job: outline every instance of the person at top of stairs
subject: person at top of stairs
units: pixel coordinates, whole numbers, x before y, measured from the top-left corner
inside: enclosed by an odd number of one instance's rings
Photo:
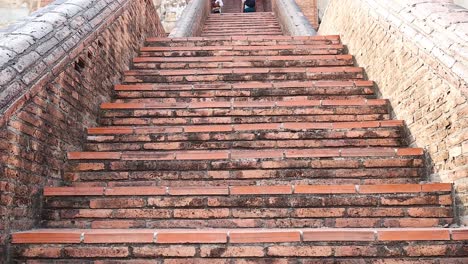
[[[222,0],[212,0],[211,3],[212,13],[222,13],[222,8],[224,5],[224,4]]]
[[[243,12],[246,13],[250,12],[254,12],[256,11],[255,8],[255,0],[244,0],[243,2],[242,0]]]

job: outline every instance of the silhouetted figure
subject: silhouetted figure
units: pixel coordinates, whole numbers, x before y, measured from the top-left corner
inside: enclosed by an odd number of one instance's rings
[[[243,3],[243,12],[253,12],[257,11],[255,9],[255,0],[244,0]]]

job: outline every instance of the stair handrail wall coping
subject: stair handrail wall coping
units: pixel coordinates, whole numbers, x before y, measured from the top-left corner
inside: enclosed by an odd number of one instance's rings
[[[330,0],[319,30],[319,35],[340,34],[343,42],[354,56],[358,65],[365,68],[368,78],[375,81],[378,94],[390,100],[392,112],[395,118],[405,120],[408,144],[425,148],[427,161],[427,180],[447,182],[453,182],[455,187],[458,218],[460,224],[468,225],[468,123],[467,119],[468,67],[468,10],[456,5],[450,0],[427,1],[411,0]]]
[[[307,18],[302,12],[300,8],[294,0],[272,0],[272,10],[276,15],[284,34],[292,36],[312,36],[318,34]]]
[[[211,2],[208,0],[191,0],[185,8],[180,18],[177,22],[175,27],[170,33],[168,37],[173,38],[182,37],[186,37],[199,36],[203,30],[203,26],[207,18],[211,11]]]
[[[9,234],[13,231],[29,229],[36,226],[41,214],[42,186],[63,185],[67,151],[79,151],[84,143],[86,127],[96,126],[101,102],[110,101],[113,91],[113,85],[121,81],[123,71],[127,69],[147,37],[166,36],[155,8],[151,0],[59,0],[0,31],[0,192],[2,196],[0,203],[0,257],[0,262],[4,261],[8,264],[8,244]]]

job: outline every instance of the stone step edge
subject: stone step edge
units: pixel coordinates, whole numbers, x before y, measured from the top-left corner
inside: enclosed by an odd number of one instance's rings
[[[249,56],[238,56],[234,55],[224,56],[217,56],[215,57],[211,56],[189,57],[163,57],[155,56],[135,57],[132,62],[136,64],[141,63],[180,63],[223,62],[243,62],[260,61],[264,62],[273,61],[295,61],[320,60],[324,61],[329,60],[342,60],[347,61],[353,59],[353,56],[348,54],[336,55],[305,55],[304,56],[292,55],[261,56],[257,55]]]
[[[360,81],[305,81],[269,82],[257,82],[231,83],[203,84],[148,84],[118,84],[113,87],[117,91],[174,91],[174,89],[178,91],[182,90],[186,91],[205,90],[218,90],[255,89],[273,89],[296,88],[315,88],[340,87],[344,86],[347,87],[373,87],[374,83],[373,81],[367,81],[364,80]]]
[[[275,149],[249,150],[207,150],[199,151],[195,150],[191,151],[131,151],[99,152],[90,151],[68,152],[67,156],[69,160],[110,160],[133,161],[150,161],[161,160],[168,161],[172,160],[176,161],[187,160],[221,160],[254,159],[315,158],[355,157],[391,157],[420,156],[424,154],[423,148],[409,148],[367,147],[365,148],[325,148],[303,149]]]
[[[404,120],[384,120],[382,121],[341,122],[294,122],[272,123],[229,124],[225,125],[198,125],[176,126],[112,126],[92,127],[87,129],[88,135],[127,134],[146,134],[183,133],[232,132],[249,131],[260,131],[264,132],[271,131],[279,131],[283,132],[290,131],[327,130],[350,129],[384,128],[404,127]]]
[[[237,41],[241,40],[254,41],[261,41],[266,39],[271,40],[336,40],[340,40],[340,35],[306,36],[271,36],[265,35],[267,36],[237,36],[215,37],[211,38],[207,37],[187,37],[171,38],[151,37],[146,39],[146,42],[178,42],[201,41],[214,41],[218,40],[223,41]]]
[[[213,68],[174,69],[163,70],[143,69],[128,70],[124,72],[124,76],[152,76],[156,75],[161,76],[168,76],[191,75],[197,76],[210,75],[251,74],[277,74],[300,73],[310,74],[323,73],[343,74],[350,73],[361,73],[365,70],[361,67],[351,66],[320,66],[318,67],[259,67]]]
[[[236,46],[176,46],[172,47],[148,46],[140,48],[140,52],[165,52],[188,51],[211,51],[215,50],[222,51],[255,51],[262,50],[260,51],[269,50],[279,50],[302,49],[314,50],[321,49],[344,49],[344,45],[340,44],[319,44],[315,45],[305,44],[294,44],[286,45],[255,46],[242,45]]]
[[[259,102],[253,101],[235,101],[235,97],[228,101],[215,101],[184,103],[185,102],[175,103],[131,103],[133,102],[125,103],[121,103],[109,102],[100,104],[100,108],[104,110],[109,109],[154,109],[189,109],[212,108],[264,108],[287,107],[313,107],[336,106],[384,106],[388,104],[388,99],[343,99],[331,100],[327,99],[323,100],[298,100],[276,101],[263,101]]]
[[[170,186],[139,186],[117,187],[44,187],[44,196],[50,197],[53,196],[147,196],[151,195],[162,196],[193,196],[200,195],[204,196],[255,195],[281,195],[304,194],[378,194],[389,193],[393,194],[400,193],[421,193],[444,192],[452,192],[453,183],[424,183],[420,184],[385,184],[363,185],[288,185],[266,186],[209,186],[201,188],[198,186],[180,186],[176,187]]]
[[[339,229],[305,229],[199,229],[195,230],[183,229],[179,230],[143,229],[57,229],[41,229],[12,233],[12,244],[55,243],[86,244],[103,243],[144,243],[167,244],[192,243],[213,243],[220,244],[243,243],[273,243],[345,241],[363,241],[367,242],[390,241],[457,241],[468,240],[468,228],[385,228]]]

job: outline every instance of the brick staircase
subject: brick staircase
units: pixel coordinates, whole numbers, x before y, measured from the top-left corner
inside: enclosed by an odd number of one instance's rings
[[[101,126],[88,129],[87,141],[82,152],[69,152],[68,186],[46,188],[42,229],[15,233],[12,237],[16,261],[35,263],[359,263],[467,263],[468,229],[448,228],[453,220],[452,185],[423,182],[423,150],[416,148],[407,148],[402,139],[403,121],[390,119],[387,100],[375,98],[372,81],[365,81],[363,69],[353,66],[352,55],[343,54],[343,47],[338,36],[291,37],[270,35],[242,36],[234,27],[217,31],[209,27],[215,17],[233,21],[231,16],[210,17],[202,37],[173,39],[149,38],[129,71],[125,72],[124,83],[115,87],[115,101],[102,104]],[[271,18],[271,13],[250,14],[253,19]]]
[[[273,12],[258,12],[256,13],[234,13],[212,14],[209,15],[205,23],[201,37],[207,37],[232,36],[264,35],[283,35],[279,24]]]

